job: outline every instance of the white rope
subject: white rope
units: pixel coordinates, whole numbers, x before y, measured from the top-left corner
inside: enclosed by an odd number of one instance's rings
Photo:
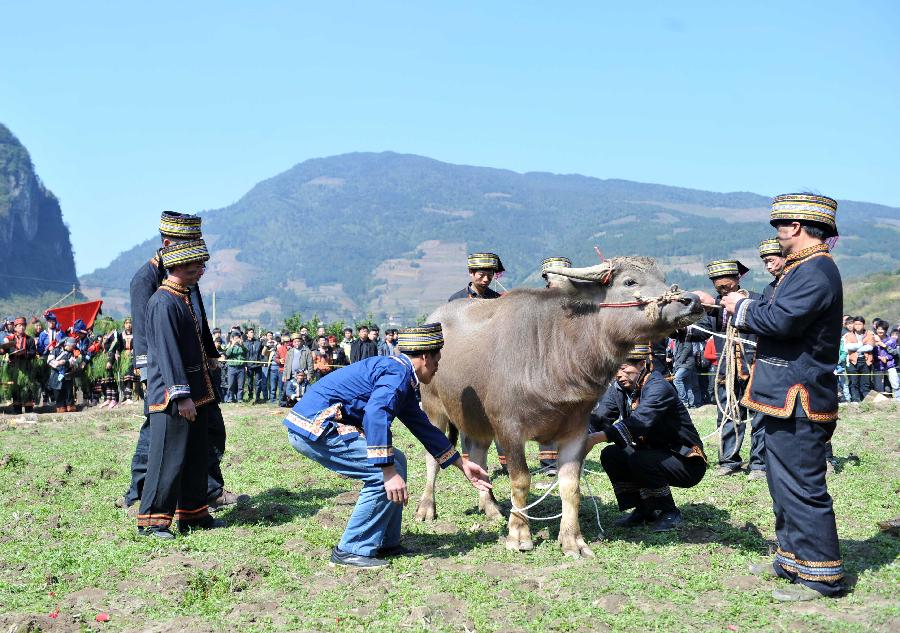
[[[720,338],[725,339],[727,338],[725,334],[714,332],[698,326],[694,324],[688,326],[688,329],[694,329],[707,334]],[[732,340],[742,343],[746,345],[757,346],[756,342],[746,339],[735,336]]]
[[[563,511],[555,515],[544,517],[536,517],[528,515],[525,511],[532,509],[544,501],[560,484],[558,476],[557,479],[547,490],[542,496],[533,502],[521,508],[517,507],[511,497],[512,512],[529,521],[549,521],[558,519],[562,517]],[[590,486],[589,480],[584,477],[585,473],[589,473],[600,476],[603,473],[582,468],[581,476],[581,480],[585,481],[587,489],[595,509],[595,518],[599,534],[601,538],[605,538],[605,534],[600,521],[598,504]]]

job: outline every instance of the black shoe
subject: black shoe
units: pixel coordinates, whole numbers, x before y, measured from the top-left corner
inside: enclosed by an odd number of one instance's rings
[[[383,547],[378,549],[377,554],[378,558],[384,558],[402,556],[411,555],[415,553],[414,551],[400,544],[389,547]]]
[[[162,540],[171,540],[175,539],[175,535],[167,528],[162,528],[154,526],[148,527],[138,527],[137,530],[139,535],[145,537],[154,538]]]
[[[661,512],[659,516],[653,524],[651,528],[652,532],[663,532],[675,529],[683,523],[683,518],[681,513],[678,509]]]
[[[348,566],[363,569],[372,569],[379,568],[389,565],[388,561],[378,558],[353,554],[342,550],[335,546],[332,551],[330,558],[330,562],[335,565]]]
[[[613,526],[625,528],[630,528],[639,526],[647,523],[651,523],[656,519],[655,514],[651,512],[649,513],[642,508],[638,508],[628,515],[615,521]]]
[[[222,528],[226,526],[225,521],[211,517],[198,522],[188,523],[179,522],[178,528],[181,533],[186,533],[195,530],[208,530]]]

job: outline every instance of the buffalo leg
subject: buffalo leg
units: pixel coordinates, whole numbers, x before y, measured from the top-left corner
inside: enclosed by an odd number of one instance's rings
[[[415,517],[421,521],[426,521],[434,520],[437,516],[435,498],[435,484],[440,469],[436,459],[426,452],[425,454],[427,471],[425,488],[424,489],[416,510]]]
[[[502,519],[503,517],[492,491],[479,491],[479,502],[478,507],[489,519],[494,520]],[[469,459],[486,470],[487,458],[490,442],[482,442],[469,438],[470,450]]]
[[[559,468],[558,472],[560,495],[562,503],[562,515],[558,539],[566,556],[577,557],[594,557],[593,551],[587,546],[582,535],[578,518],[580,501],[580,479],[585,443],[585,435],[573,439],[569,439],[559,444]]]
[[[525,457],[524,446],[520,443],[513,443],[505,440],[503,445],[507,451],[506,455],[511,487],[511,499],[513,507],[524,508],[527,504],[528,494],[530,489],[531,477]],[[528,520],[513,508],[509,517],[506,549],[521,551],[528,551],[533,549],[533,543]]]

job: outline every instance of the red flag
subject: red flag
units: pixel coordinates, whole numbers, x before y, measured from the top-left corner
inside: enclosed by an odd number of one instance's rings
[[[53,308],[47,311],[53,313],[56,317],[61,331],[66,331],[79,319],[83,320],[87,327],[90,328],[101,310],[102,300],[88,302]]]

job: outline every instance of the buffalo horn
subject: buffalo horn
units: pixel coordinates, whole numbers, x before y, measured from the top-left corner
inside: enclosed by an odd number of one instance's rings
[[[611,271],[611,267],[607,264],[601,264],[593,266],[578,268],[573,268],[555,267],[547,268],[543,273],[558,275],[572,279],[599,283],[604,281],[608,276]]]

